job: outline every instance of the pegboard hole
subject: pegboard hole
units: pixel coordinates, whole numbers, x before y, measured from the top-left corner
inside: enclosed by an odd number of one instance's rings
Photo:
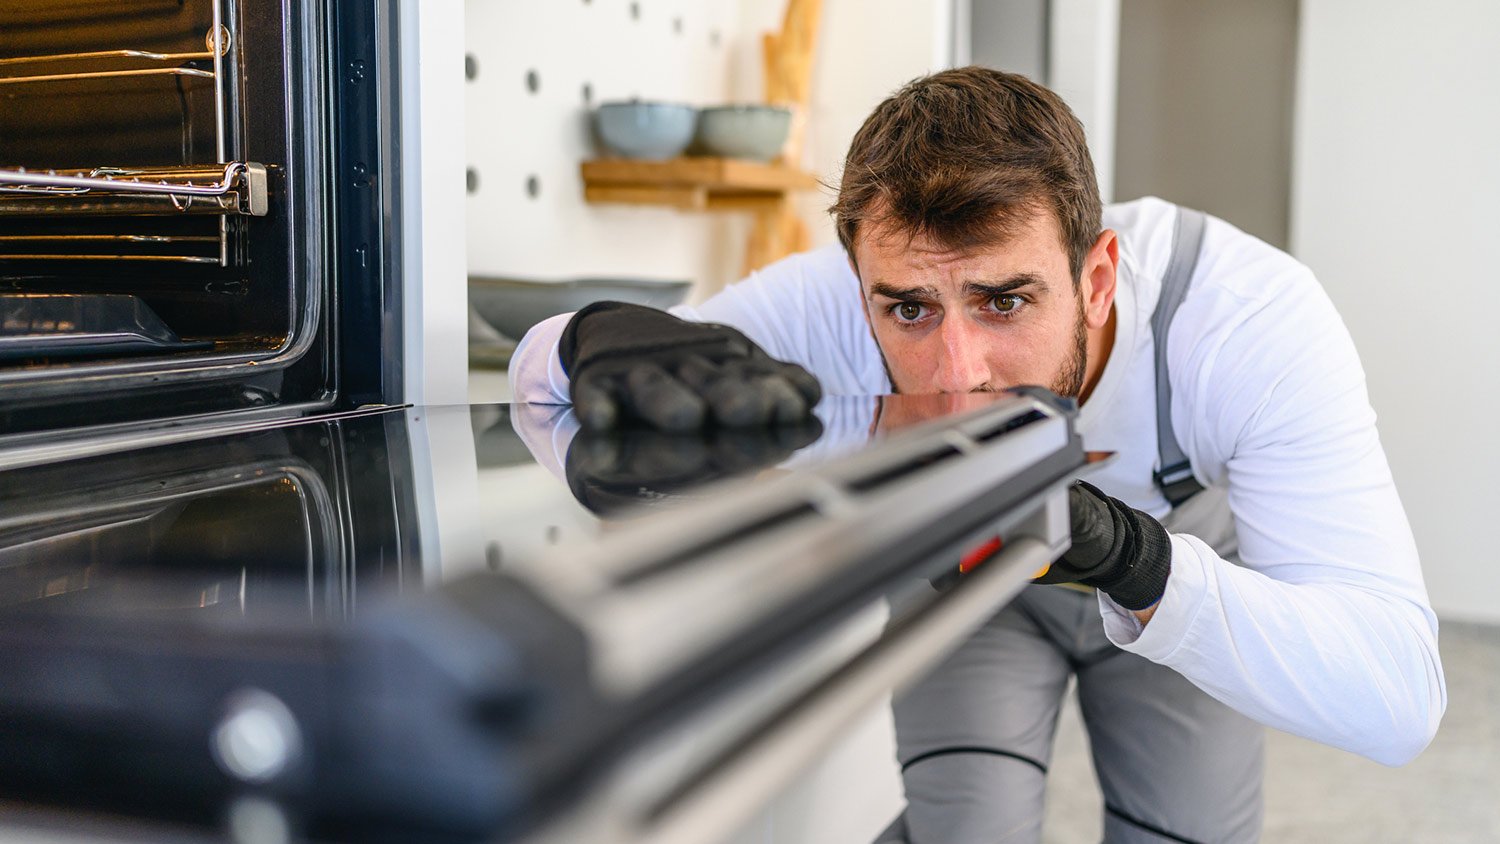
[[[585,106],[591,106],[593,101],[593,90],[590,83],[583,83],[581,90],[582,99]]]
[[[540,78],[538,72],[533,69],[527,71],[525,79],[526,88],[530,93],[535,94],[539,92],[540,88]]]
[[[676,35],[682,35],[684,30],[683,21],[681,17],[677,17],[673,19],[673,30]]]
[[[471,81],[477,78],[478,72],[478,65],[477,58],[471,53],[465,55],[465,73],[466,79]]]
[[[721,37],[720,32],[716,29],[710,31],[709,39],[711,47],[718,48],[721,43]]]
[[[526,183],[526,192],[529,198],[535,199],[539,197],[541,190],[541,185],[539,177],[534,174],[528,176]]]
[[[476,169],[469,166],[466,170],[466,189],[468,194],[474,194],[478,193],[480,180],[479,175]]]
[[[641,11],[640,4],[637,2],[631,2],[629,9],[631,18],[635,21],[640,21]]]

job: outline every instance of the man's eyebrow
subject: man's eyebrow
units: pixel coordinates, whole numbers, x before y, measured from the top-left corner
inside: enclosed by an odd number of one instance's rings
[[[1033,287],[1044,294],[1048,288],[1046,281],[1040,274],[1026,272],[1013,275],[1001,281],[989,282],[969,281],[964,284],[964,290],[966,294],[971,295],[995,296],[1013,292],[1026,287]]]
[[[900,300],[932,300],[937,298],[937,292],[934,287],[925,285],[921,286],[903,287],[884,282],[875,282],[870,285],[870,295]]]

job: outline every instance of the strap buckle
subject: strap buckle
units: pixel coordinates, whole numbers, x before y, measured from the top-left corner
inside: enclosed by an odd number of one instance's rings
[[[1190,463],[1185,460],[1171,466],[1165,467],[1153,473],[1154,481],[1172,507],[1176,507],[1204,489],[1203,485],[1194,477]]]

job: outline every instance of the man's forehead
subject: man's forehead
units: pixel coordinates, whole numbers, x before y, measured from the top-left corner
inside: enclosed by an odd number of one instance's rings
[[[1024,275],[1039,279],[1068,271],[1067,260],[1055,230],[1047,231],[1045,216],[999,242],[959,248],[940,243],[924,235],[886,230],[872,230],[868,239],[862,235],[856,239],[855,269],[867,293],[909,288],[930,287],[936,282],[946,287],[950,282],[996,284]]]
[[[941,269],[958,263],[1024,257],[1034,261],[1037,257],[1065,256],[1057,223],[1052,213],[1042,210],[1020,214],[1008,225],[996,229],[996,237],[981,243],[954,244],[926,231],[905,228],[889,218],[878,218],[860,229],[855,236],[855,258],[863,266],[869,259],[884,265],[904,266],[909,269]]]

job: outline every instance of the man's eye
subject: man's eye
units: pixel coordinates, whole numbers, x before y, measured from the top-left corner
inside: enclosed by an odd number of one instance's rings
[[[995,311],[1003,314],[1007,314],[1013,312],[1018,309],[1021,303],[1020,297],[1013,295],[1004,294],[993,297],[992,301]]]
[[[912,302],[903,302],[896,305],[894,309],[894,313],[900,320],[908,322],[913,322],[921,318],[924,314],[925,309],[922,305]]]

